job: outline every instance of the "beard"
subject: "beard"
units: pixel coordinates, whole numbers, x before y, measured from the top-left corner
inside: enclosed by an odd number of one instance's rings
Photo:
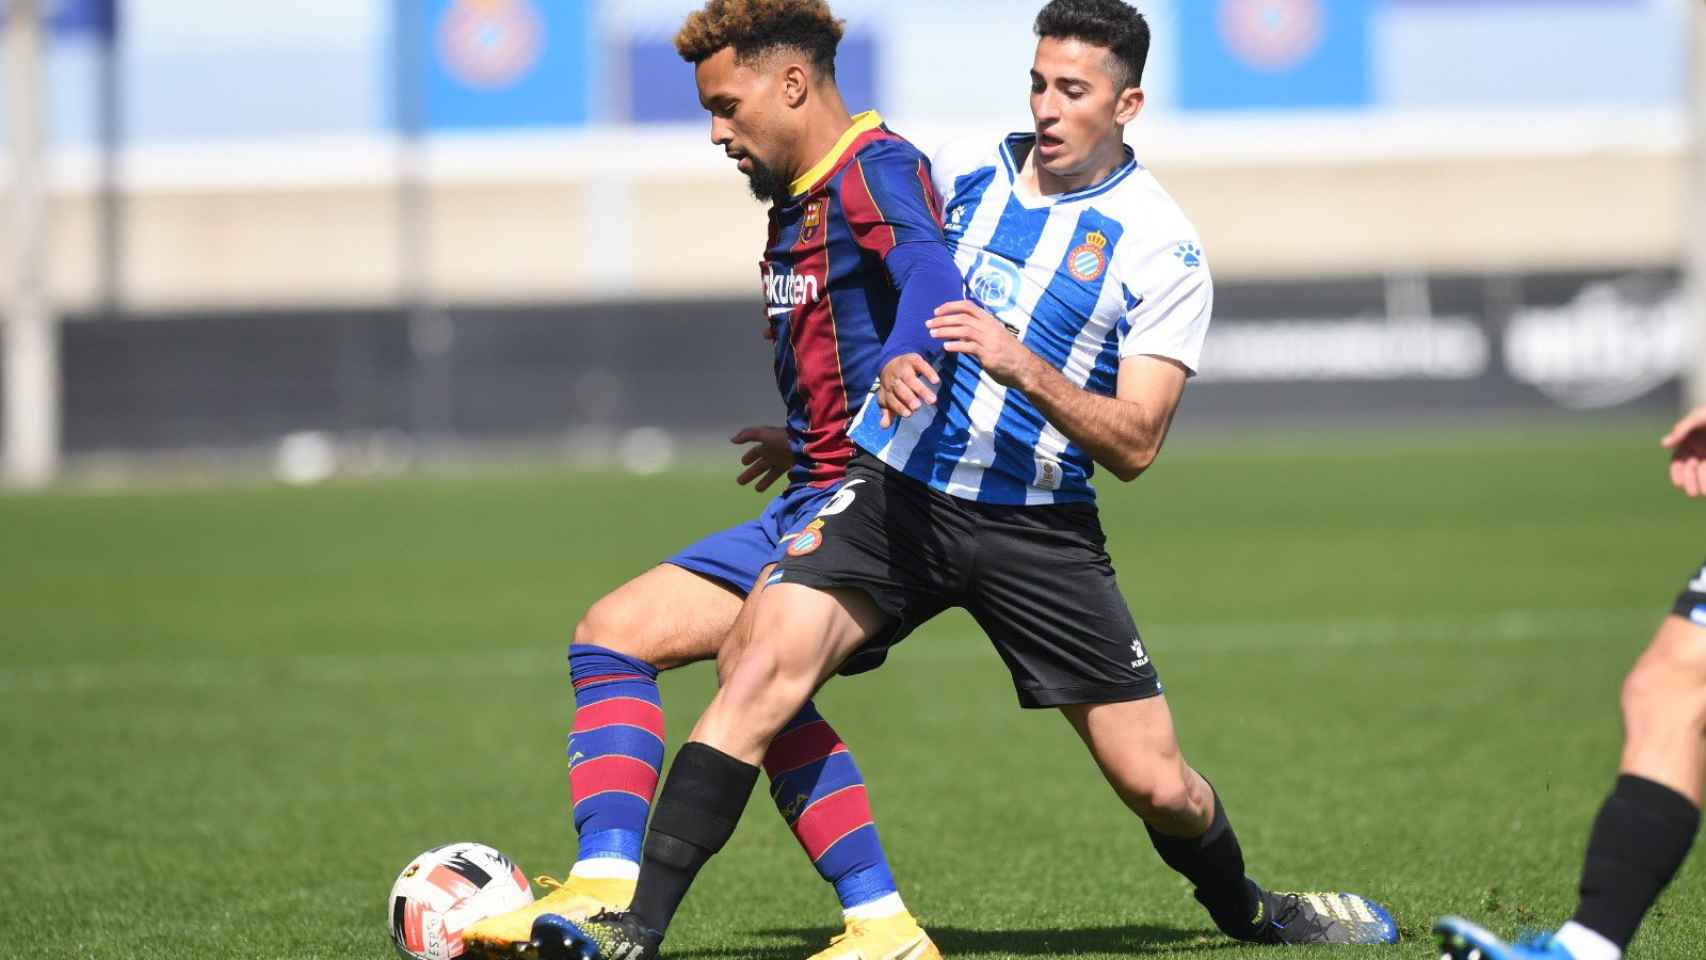
[[[755,157],[747,155],[752,167],[751,172],[746,174],[750,191],[757,200],[764,203],[775,203],[790,196],[789,184],[778,171],[760,161]]]

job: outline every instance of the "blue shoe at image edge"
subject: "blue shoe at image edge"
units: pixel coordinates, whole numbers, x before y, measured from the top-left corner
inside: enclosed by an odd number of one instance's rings
[[[1573,956],[1549,934],[1538,934],[1517,943],[1508,943],[1485,929],[1461,917],[1445,917],[1435,925],[1434,932],[1439,938],[1441,960],[1574,960]]]

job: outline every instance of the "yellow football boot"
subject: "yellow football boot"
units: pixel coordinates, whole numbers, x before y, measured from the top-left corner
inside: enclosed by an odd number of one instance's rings
[[[831,939],[829,948],[813,956],[808,960],[941,960],[942,954],[910,914],[904,912],[878,919],[848,920],[845,932]]]
[[[531,956],[530,940],[534,921],[540,914],[553,913],[572,921],[583,920],[602,910],[618,911],[626,908],[633,897],[636,883],[633,879],[593,878],[571,876],[560,882],[548,875],[534,879],[539,885],[552,888],[550,892],[524,907],[477,922],[462,932],[466,956],[491,960]]]

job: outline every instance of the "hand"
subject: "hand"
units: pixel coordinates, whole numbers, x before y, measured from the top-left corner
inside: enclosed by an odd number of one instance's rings
[[[948,352],[967,354],[976,358],[991,377],[1005,386],[1023,388],[1021,382],[1040,360],[1032,351],[1025,347],[1013,333],[984,308],[970,301],[956,301],[941,305],[926,326],[936,339],[946,341],[945,348]]]
[[[936,403],[936,394],[924,383],[939,384],[939,375],[918,353],[909,353],[892,358],[879,373],[877,401],[881,410],[880,426],[886,430],[897,418],[904,419],[924,406]]]
[[[1696,408],[1682,418],[1661,441],[1662,446],[1672,451],[1670,467],[1670,478],[1673,485],[1693,498],[1706,497],[1706,404]]]
[[[730,440],[734,444],[751,443],[756,444],[744,452],[741,461],[745,468],[736,479],[739,485],[750,485],[756,478],[755,491],[764,492],[778,479],[787,474],[795,462],[789,446],[786,430],[780,427],[752,426],[738,431]]]

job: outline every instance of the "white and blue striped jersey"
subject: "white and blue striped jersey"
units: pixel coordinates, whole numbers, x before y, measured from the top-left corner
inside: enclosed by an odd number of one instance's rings
[[[971,151],[951,144],[933,159],[933,178],[944,203],[944,231],[971,296],[1074,384],[1103,395],[1114,396],[1120,360],[1141,354],[1169,358],[1196,372],[1212,309],[1212,282],[1198,235],[1176,203],[1127,150],[1127,162],[1096,186],[1049,197],[1021,197],[1013,189],[1022,158],[1035,141],[1032,134],[1010,134],[996,148]],[[867,402],[849,433],[854,442],[892,467],[949,495],[989,503],[1021,505],[1093,501],[1091,457],[1045,420],[1028,398],[993,381],[973,357],[950,353],[942,363],[938,402],[883,430],[878,404]]]

